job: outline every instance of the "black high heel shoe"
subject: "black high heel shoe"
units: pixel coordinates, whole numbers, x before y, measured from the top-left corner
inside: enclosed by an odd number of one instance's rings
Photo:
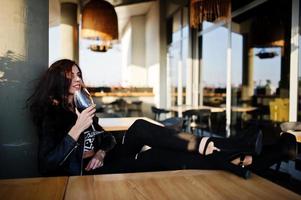
[[[243,165],[236,165],[229,162],[227,163],[226,161],[223,166],[225,170],[226,170],[235,174],[245,179],[249,179],[251,176],[251,171],[248,169]],[[242,162],[243,164],[243,161]]]
[[[219,168],[219,169],[228,171],[232,173],[245,179],[249,179],[251,175],[251,170],[250,172],[249,167],[244,165],[244,162],[245,154],[234,154],[236,155],[229,154],[229,152],[220,152],[215,154],[210,158],[211,162]],[[240,158],[240,161],[237,165],[230,162],[233,160],[237,158]]]
[[[251,175],[251,171],[249,170],[252,163],[248,164],[250,165],[245,165],[244,163],[245,159],[248,154],[241,153],[237,154],[229,155],[228,159],[227,159],[229,164],[228,165],[230,166],[225,166],[229,169],[228,170],[246,179],[248,179]],[[239,158],[239,163],[237,165],[232,163],[233,160]]]
[[[243,168],[245,168],[244,162],[245,158],[245,155],[241,154],[239,158],[240,158],[239,164],[238,165]]]
[[[237,175],[245,179],[249,179],[251,175],[251,171],[249,169],[249,167],[244,165],[244,159],[246,154],[239,152],[241,151],[233,150],[225,150],[227,151],[222,151],[211,154],[211,155],[213,155],[208,158],[210,162],[216,166],[217,168],[228,171]],[[206,142],[206,143],[203,150],[203,154],[204,156],[206,152],[209,144],[211,142],[210,137]],[[240,163],[239,161],[238,165],[231,163],[234,159],[238,159],[236,158],[240,158]],[[258,143],[259,144],[261,145],[262,144]]]
[[[239,154],[241,153],[251,155],[258,155],[261,153],[262,149],[262,143],[263,135],[261,131],[257,131],[256,133],[251,136],[246,136],[241,138],[229,139],[225,139],[215,138],[209,137],[206,142],[204,146],[203,153],[203,155],[206,155],[207,149],[210,142],[213,142],[215,147],[219,149],[221,152],[225,152],[233,154]]]

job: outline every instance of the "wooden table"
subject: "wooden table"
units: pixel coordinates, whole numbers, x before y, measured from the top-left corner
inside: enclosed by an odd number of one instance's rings
[[[150,122],[155,124],[163,126],[162,124],[156,121],[146,117],[124,117],[120,118],[99,118],[98,122],[100,126],[102,126],[103,127],[105,131],[125,131],[138,119],[142,119]]]
[[[190,170],[181,170],[179,171],[155,172],[126,174],[104,175],[87,176],[83,177],[70,177],[65,195],[65,200],[77,200],[116,199],[120,200],[137,199],[154,199],[158,200],[169,199],[204,199],[208,200],[212,199],[216,200],[223,199],[262,199],[266,200],[285,199],[301,199],[301,196],[271,182],[258,176],[253,174],[249,180],[246,180],[224,171]]]
[[[7,200],[60,200],[64,198],[64,195],[68,181],[68,177],[53,177],[49,178],[37,178],[15,179],[8,179],[0,180],[0,199]]]
[[[224,171],[206,170],[180,170],[176,171],[154,172],[123,174],[100,175],[88,176],[58,177],[42,178],[12,179],[0,180],[0,199],[7,200],[16,200],[20,199],[25,200],[59,200],[63,199],[70,200],[90,200],[105,199],[112,200],[116,199],[120,200],[137,199],[182,199],[204,199],[208,200],[212,199],[216,200],[223,199],[262,199],[266,200],[289,199],[301,199],[301,196],[269,181],[253,174],[249,180],[246,180]]]

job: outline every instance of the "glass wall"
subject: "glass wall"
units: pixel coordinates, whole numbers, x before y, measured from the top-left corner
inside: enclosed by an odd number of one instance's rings
[[[232,108],[233,117],[231,122],[237,122],[235,128],[243,128],[246,122],[254,122],[262,124],[271,124],[276,125],[285,121],[289,121],[289,99],[290,63],[291,3],[290,1],[277,0],[279,1],[268,1],[241,13],[232,18],[232,23],[236,30],[242,37],[242,84],[238,93],[240,97],[235,98],[233,93],[232,95],[237,101],[232,100],[233,106],[236,105],[240,108]],[[235,56],[235,44],[232,43],[233,47],[233,52],[232,59],[234,68]]]
[[[185,6],[173,14],[170,20],[171,24],[172,33],[171,35],[171,39],[170,43],[168,47],[168,80],[169,93],[168,102],[168,106],[182,105],[186,103],[186,96],[187,76],[188,58],[189,48],[188,50],[189,42],[189,33],[188,14],[188,10]]]
[[[223,27],[219,27],[201,36],[202,41],[202,45],[201,49],[202,55],[201,59],[202,61],[202,68],[201,77],[203,89],[203,105],[210,106],[221,106],[225,104],[226,100],[226,75],[227,65],[226,61],[227,45],[227,37],[228,33],[227,28]],[[203,23],[203,27],[209,26],[207,25],[211,23]]]
[[[298,74],[298,103],[297,107],[298,109],[297,116],[297,120],[300,121],[301,121],[301,45],[300,47],[301,41],[301,32],[300,32],[298,40],[299,44],[299,56],[298,54],[299,59]],[[301,29],[301,24],[300,22],[299,29]],[[301,16],[300,19],[301,21]],[[301,11],[301,8],[300,9]]]
[[[232,5],[231,31],[230,33],[226,21],[214,24],[207,22],[202,22],[202,27],[199,31],[200,49],[200,71],[201,89],[203,92],[203,105],[208,106],[221,107],[225,107],[227,91],[231,91],[231,109],[227,109],[227,120],[230,118],[231,131],[235,131],[240,130],[250,123],[279,125],[282,122],[289,121],[289,105],[291,57],[292,6],[291,1],[280,0],[274,1],[249,1],[231,1]],[[227,75],[227,70],[231,72],[231,79]]]
[[[231,79],[231,107],[235,107],[240,106],[245,102],[242,99],[242,85],[243,57],[243,37],[242,35],[238,33],[232,32],[231,35],[232,59],[232,63],[231,70],[232,68]],[[236,111],[232,109],[231,114],[231,126],[234,127],[241,126],[242,122],[242,117],[241,113],[235,112]]]
[[[220,107],[225,108],[226,106],[227,69],[227,65],[228,31],[226,25],[216,27],[210,22],[204,21],[202,25],[202,29],[205,32],[199,37],[200,47],[200,80],[202,99],[203,106]],[[214,112],[211,114],[212,128],[211,130],[216,134],[220,134],[225,135],[226,121],[226,111],[222,112]]]
[[[301,5],[299,0],[299,9],[295,11],[297,12],[296,15],[299,16],[299,33],[297,33],[298,35],[298,43],[299,47],[298,58],[297,63],[298,61],[298,90],[297,107],[297,121],[301,121],[301,15],[300,17],[301,9]]]

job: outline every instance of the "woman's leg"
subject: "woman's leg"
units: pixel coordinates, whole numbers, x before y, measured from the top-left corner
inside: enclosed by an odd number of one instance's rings
[[[250,172],[248,169],[259,171],[267,169],[272,165],[283,159],[286,155],[281,152],[281,143],[273,145],[265,146],[261,154],[256,156],[245,155],[242,161],[240,156],[245,154],[239,154],[228,151],[215,152],[206,156],[200,155],[197,153],[193,153],[182,151],[175,151],[171,149],[166,149],[154,148],[140,153],[136,155],[127,153],[125,154],[125,150],[123,145],[119,145],[110,152],[107,155],[104,162],[104,166],[86,174],[105,173],[114,173],[137,172],[185,169],[217,169],[226,170],[245,178],[250,177]],[[241,163],[246,167],[242,169]]]
[[[258,134],[254,134],[249,140],[243,141],[239,141],[238,139],[226,138],[215,138],[211,137],[208,141],[207,137],[202,138],[189,133],[176,133],[176,131],[153,124],[144,120],[137,120],[129,129],[125,135],[124,140],[124,145],[136,152],[140,150],[143,145],[147,145],[152,147],[169,149],[174,150],[189,152],[194,152],[207,155],[208,154],[213,153],[214,150],[231,151],[242,152],[240,151],[248,152],[253,150],[253,147],[261,147],[261,142],[262,136],[258,138]]]
[[[218,169],[217,165],[211,161],[214,155],[202,156],[198,154],[181,151],[176,151],[169,149],[151,148],[151,149],[139,153],[137,157],[137,162],[140,165],[144,165],[146,170],[150,171],[167,170],[193,169]]]
[[[136,151],[144,145],[148,145],[148,146],[152,147],[182,151],[194,152],[198,152],[199,145],[201,140],[201,138],[189,133],[177,133],[175,130],[156,125],[147,121],[143,120],[138,120],[134,122],[134,123],[125,134],[123,144],[127,147]]]

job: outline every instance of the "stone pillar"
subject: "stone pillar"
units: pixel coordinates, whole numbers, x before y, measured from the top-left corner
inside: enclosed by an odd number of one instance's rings
[[[254,49],[249,47],[248,43],[248,39],[247,35],[244,35],[243,38],[243,68],[242,87],[242,100],[250,100],[250,99],[254,94],[254,79],[253,75],[254,65]]]
[[[79,31],[77,19],[77,4],[73,3],[62,3],[61,6],[61,23],[60,27],[61,37],[61,54],[62,58],[67,58],[73,60],[75,60],[78,64],[79,58]]]
[[[160,0],[159,3],[159,22],[158,20],[159,28],[159,49],[160,55],[159,53],[160,73],[159,71],[160,82],[159,95],[160,93],[159,101],[159,105],[162,107],[166,107],[167,103],[166,101],[167,99],[167,85],[166,81],[167,73],[167,66],[166,68],[167,62],[166,56],[167,54],[167,50],[166,31],[166,1],[162,0]]]

